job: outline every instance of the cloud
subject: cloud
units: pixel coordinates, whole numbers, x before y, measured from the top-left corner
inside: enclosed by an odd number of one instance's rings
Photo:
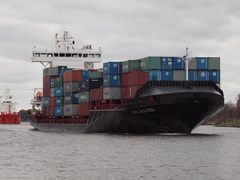
[[[3,74],[0,78],[1,88],[8,86],[16,90],[17,96],[22,97],[19,101],[19,107],[28,107],[29,98],[32,96],[31,89],[41,86],[42,74],[42,68],[40,64],[30,63],[32,47],[35,45],[42,48],[48,49],[54,46],[53,42],[54,34],[68,29],[82,43],[92,43],[95,47],[102,46],[104,61],[112,60],[121,60],[137,58],[150,55],[170,55],[183,56],[186,46],[189,46],[191,55],[196,56],[220,56],[222,60],[222,87],[225,93],[226,101],[234,101],[240,90],[240,81],[237,77],[240,66],[238,58],[238,52],[240,48],[240,10],[239,12],[240,1],[234,0],[230,3],[224,0],[201,0],[196,1],[182,0],[171,0],[167,1],[163,0],[124,0],[120,1],[102,0],[44,0],[40,1],[34,0],[1,0],[0,5],[0,70]]]

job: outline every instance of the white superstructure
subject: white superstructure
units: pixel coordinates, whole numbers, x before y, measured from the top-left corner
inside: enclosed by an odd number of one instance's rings
[[[35,88],[34,90],[33,99],[32,99],[30,104],[31,104],[34,110],[40,110],[41,108],[42,102],[43,92],[42,88]]]
[[[33,54],[32,59],[31,57],[32,62],[40,62],[45,68],[49,66],[51,67],[62,66],[67,66],[70,68],[92,69],[94,68],[94,63],[100,63],[101,61],[101,50],[100,46],[98,49],[93,49],[92,45],[86,45],[81,48],[76,46],[76,42],[72,36],[70,36],[69,32],[65,31],[64,31],[61,37],[58,33],[55,36],[55,48],[52,50],[38,50],[35,46],[32,53]]]
[[[7,89],[6,88],[4,97],[1,97],[0,104],[0,113],[3,114],[1,113],[6,114],[12,114],[16,112],[16,104],[17,103],[13,102],[13,95],[10,95],[10,89]]]

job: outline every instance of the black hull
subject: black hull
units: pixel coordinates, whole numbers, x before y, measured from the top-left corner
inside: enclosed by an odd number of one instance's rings
[[[133,100],[121,109],[103,110],[92,110],[90,114],[88,125],[72,124],[61,124],[41,123],[31,122],[32,126],[37,129],[45,131],[66,132],[89,133],[184,133],[189,134],[192,130],[222,109],[224,105],[224,100],[222,91],[210,82],[207,85],[206,82],[192,83],[187,82],[177,83],[171,82],[167,83],[151,82],[144,85],[138,92],[134,100]]]

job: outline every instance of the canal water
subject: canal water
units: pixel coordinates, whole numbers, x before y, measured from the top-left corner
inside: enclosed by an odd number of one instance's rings
[[[157,134],[153,135],[120,135],[98,134],[80,134],[50,133],[35,131],[27,122],[20,125],[0,125],[0,179],[59,179],[108,180],[132,180],[137,179],[146,180],[157,179],[198,180],[204,180],[211,179],[221,180],[240,179],[240,128],[225,128],[209,126],[202,126],[193,131],[192,136],[161,135]]]

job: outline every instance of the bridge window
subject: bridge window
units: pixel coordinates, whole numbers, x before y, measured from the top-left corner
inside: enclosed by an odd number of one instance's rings
[[[66,57],[71,57],[71,55],[72,54],[68,53],[67,52]]]
[[[72,57],[78,57],[78,54],[72,54]]]
[[[65,57],[65,54],[64,53],[60,53],[60,57]]]
[[[45,53],[41,53],[40,56],[43,57],[47,57],[47,54]]]
[[[36,57],[40,57],[40,53],[34,53],[33,56]]]
[[[94,54],[89,54],[90,59],[91,58],[94,58]]]
[[[82,57],[82,54],[79,54],[79,57]]]
[[[83,54],[84,59],[85,58],[88,57],[88,54]]]
[[[97,58],[100,58],[101,55],[99,54],[95,54],[96,59]]]
[[[49,53],[48,52],[47,57],[53,57],[53,54]]]
[[[58,57],[58,53],[54,53],[54,57]]]

